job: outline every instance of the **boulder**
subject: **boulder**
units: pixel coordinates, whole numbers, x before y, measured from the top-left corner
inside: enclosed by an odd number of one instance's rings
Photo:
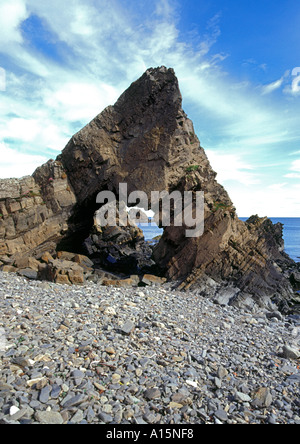
[[[166,278],[155,276],[156,275],[145,274],[141,280],[141,283],[147,285],[159,285],[164,284],[167,280]]]
[[[65,260],[58,259],[52,260],[47,264],[39,268],[39,273],[38,275],[39,279],[46,280],[60,284],[69,284],[67,285],[75,284],[79,285],[85,283],[84,269],[77,264],[73,262]]]

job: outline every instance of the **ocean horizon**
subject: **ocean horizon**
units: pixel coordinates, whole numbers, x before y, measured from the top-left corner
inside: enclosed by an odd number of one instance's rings
[[[284,225],[283,230],[283,234],[285,246],[285,252],[296,262],[300,262],[300,218],[291,218],[273,217],[269,217],[275,225],[278,221]],[[163,234],[163,229],[161,229],[155,224],[153,223],[148,225],[146,224],[139,224],[139,227],[143,230],[146,241],[152,241],[155,237]],[[249,218],[245,217],[240,217],[241,221],[245,221]]]

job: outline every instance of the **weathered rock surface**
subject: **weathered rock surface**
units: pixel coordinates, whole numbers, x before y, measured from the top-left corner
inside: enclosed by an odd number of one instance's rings
[[[139,248],[144,255],[141,233],[130,225],[123,229],[106,227],[100,232],[94,224],[94,216],[99,207],[96,203],[96,195],[103,190],[113,191],[118,198],[119,183],[127,183],[128,193],[138,190],[144,191],[150,200],[151,191],[203,191],[205,196],[204,215],[204,234],[197,238],[186,238],[185,233],[186,227],[166,227],[153,257],[164,275],[171,280],[179,281],[184,289],[199,286],[210,280],[218,292],[222,283],[238,289],[233,295],[217,295],[221,300],[238,305],[240,300],[244,301],[253,298],[260,304],[272,296],[280,300],[287,299],[293,294],[289,281],[281,270],[285,265],[293,263],[283,254],[282,225],[274,226],[269,219],[253,217],[246,223],[239,220],[232,202],[226,191],[216,180],[216,176],[196,135],[192,123],[182,109],[182,99],[177,79],[173,70],[162,67],[147,70],[143,76],[129,87],[114,105],[107,108],[73,137],[56,161],[50,161],[36,171],[32,177],[16,180],[0,181],[0,260],[5,267],[12,267],[16,260],[25,256],[39,259],[46,250],[52,254],[57,248],[77,252],[83,251],[101,266],[110,265],[126,259],[125,273],[130,274],[130,261],[135,262],[134,273],[139,266],[140,254],[134,255]],[[62,264],[50,262],[46,267],[51,276]],[[69,276],[60,279],[71,281],[70,273],[58,272],[57,276]]]
[[[76,199],[61,162],[51,161],[37,169],[32,177],[28,176],[21,179],[10,179],[0,180],[0,260],[10,257],[12,262],[26,257],[37,256],[43,251],[55,251],[57,244],[68,229],[68,221],[75,203]]]

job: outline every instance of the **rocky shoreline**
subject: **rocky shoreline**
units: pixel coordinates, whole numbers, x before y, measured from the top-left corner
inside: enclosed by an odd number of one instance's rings
[[[58,423],[146,424],[255,423],[300,423],[299,389],[300,267],[284,253],[283,225],[274,224],[266,217],[253,216],[245,222],[241,221],[226,190],[220,185],[196,134],[192,122],[183,110],[178,80],[173,69],[160,67],[149,69],[123,93],[114,105],[108,107],[73,137],[56,160],[51,159],[26,178],[0,180],[0,422],[4,424]],[[144,240],[143,234],[132,218],[124,223],[122,206],[132,210],[138,203],[128,198],[136,191],[142,191],[145,198],[141,206],[148,212],[153,191],[169,196],[154,211],[158,225],[165,229],[155,248]],[[203,235],[187,238],[185,212],[182,205],[171,209],[171,194],[176,190],[178,203],[182,204],[186,192],[191,196],[189,212],[194,222],[199,219],[196,202],[199,191],[203,196]],[[114,197],[107,208],[98,196],[102,191]],[[164,223],[164,213],[168,213],[173,222]],[[99,214],[110,216],[99,224]],[[126,185],[126,193],[121,190],[120,184]]]
[[[202,288],[203,292],[213,292],[221,304],[236,304],[242,307],[255,304],[267,307],[276,299],[278,308],[287,314],[295,297],[294,289],[300,286],[299,269],[291,277],[295,263],[284,253],[283,226],[279,223],[274,225],[267,217],[252,216],[246,223],[241,221],[227,192],[216,180],[216,176],[195,132],[193,124],[182,108],[182,96],[174,69],[163,67],[150,68],[124,92],[113,106],[109,106],[72,137],[60,155],[36,169],[33,175],[19,179],[0,179],[0,271],[16,272],[30,279],[41,279],[60,284],[85,284],[89,279],[123,285],[142,280],[144,275],[163,277],[170,282],[180,282],[180,288],[193,291]],[[154,207],[155,218],[164,231],[154,251],[143,241],[143,233],[130,218],[126,224],[117,212],[122,205],[133,209],[140,199],[128,198],[138,191],[143,193],[142,209],[148,211],[153,191],[169,198]],[[190,217],[194,222],[203,219],[204,228],[202,236],[187,237],[183,207],[185,193],[191,196]],[[98,196],[104,192],[115,197],[110,203],[115,210],[112,215]],[[104,208],[114,222],[98,223],[98,216]],[[204,201],[200,217],[196,206],[198,192],[203,193]],[[178,207],[171,209],[171,195],[176,190]],[[163,219],[166,212],[170,218],[169,224]]]
[[[0,329],[1,335],[0,382],[0,423],[5,424],[78,424],[212,424],[216,423],[243,424],[300,424],[299,386],[300,380],[300,316],[296,314],[281,315],[274,304],[273,311],[255,306],[250,309],[219,305],[212,299],[203,295],[200,290],[188,291],[184,295],[167,284],[154,286],[121,288],[99,286],[92,281],[80,286],[72,286],[28,280],[20,276],[0,272]]]

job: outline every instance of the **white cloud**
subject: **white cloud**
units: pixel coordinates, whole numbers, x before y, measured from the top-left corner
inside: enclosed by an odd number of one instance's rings
[[[0,177],[3,178],[21,177],[32,174],[36,168],[44,163],[49,159],[43,156],[26,154],[10,148],[3,143],[0,143],[0,154],[1,158],[0,171]]]
[[[113,103],[117,100],[119,93],[113,86],[101,82],[97,85],[93,83],[70,81],[58,86],[53,90],[45,91],[44,98],[44,102],[46,106],[63,116],[68,121],[89,121],[93,118],[108,105]]]
[[[213,46],[221,35],[221,15],[214,16],[204,30],[199,30],[193,41],[180,34],[178,23],[180,19],[173,2],[166,0],[157,0],[152,4],[150,13],[142,17],[140,9],[131,2],[92,0],[69,0],[66,8],[60,0],[43,1],[37,0],[18,0],[11,2],[0,0],[0,39],[6,39],[6,48],[13,45],[15,51],[7,51],[0,45],[0,53],[4,52],[19,68],[13,73],[7,71],[7,87],[5,93],[1,93],[0,110],[0,142],[14,140],[9,146],[12,151],[18,146],[33,153],[46,153],[50,151],[60,151],[74,132],[80,129],[108,105],[113,104],[125,88],[151,66],[167,65],[174,68],[179,80],[184,102],[184,108],[188,107],[204,147],[209,146],[208,155],[214,168],[218,173],[218,180],[236,192],[237,185],[248,189],[264,182],[262,171],[258,173],[254,165],[263,154],[269,160],[272,147],[277,144],[287,144],[299,137],[298,113],[285,114],[281,106],[273,106],[271,93],[283,85],[285,77],[259,88],[248,80],[232,79],[222,66],[226,54],[213,52]],[[61,61],[32,49],[19,28],[30,13],[39,17],[49,33],[58,50],[62,51]],[[11,12],[6,23],[1,10],[11,4]],[[10,152],[9,159],[13,168],[14,158]],[[300,170],[291,170],[290,174],[298,174]],[[243,199],[238,199],[239,205],[244,206]],[[294,78],[294,90],[298,87]]]
[[[86,38],[90,37],[94,34],[95,30],[91,22],[92,18],[96,11],[91,8],[85,8],[79,7],[81,8],[76,8],[74,11],[74,19],[71,24],[70,29],[73,34],[77,34]]]
[[[284,177],[293,179],[297,179],[299,178],[300,180],[300,173],[289,173],[284,176]]]
[[[288,154],[291,156],[292,156],[300,154],[300,150],[296,150],[298,151],[294,151]]]
[[[257,214],[261,217],[267,216],[270,217],[299,217],[300,212],[299,187],[298,185],[292,186],[280,184],[276,184],[266,187],[260,185],[258,186],[235,186],[229,183],[226,188],[237,210],[240,217],[248,217],[254,214]]]
[[[262,91],[263,94],[267,94],[271,93],[276,90],[280,88],[283,84],[284,78],[282,78],[278,80],[271,83],[267,85],[263,86]]]
[[[156,5],[156,9],[155,11],[158,16],[161,16],[165,18],[166,19],[173,17],[174,13],[174,8],[171,6],[169,1],[167,0],[160,0]]]
[[[9,138],[13,135],[14,139],[20,139],[26,142],[32,142],[37,136],[40,131],[39,125],[38,121],[21,118],[12,118],[8,123],[4,130],[1,133],[2,139]]]
[[[296,67],[290,72],[289,70],[288,74],[290,75],[289,82],[290,83],[286,85],[283,91],[287,94],[297,97],[300,93],[300,67]],[[286,75],[287,77],[287,72]]]
[[[290,169],[292,170],[290,171],[295,171],[300,173],[300,159],[296,159],[298,160],[293,161]]]
[[[286,174],[284,177],[294,179],[299,179],[300,177],[300,159],[297,159],[293,161],[289,169],[290,169],[291,173]]]
[[[286,182],[284,183],[279,183],[270,185],[267,187],[271,190],[278,191],[284,189],[286,187],[287,183]]]
[[[28,17],[28,14],[24,0],[1,0],[0,7],[0,43],[1,51],[5,51],[10,50],[13,44],[19,44],[23,42],[23,39],[21,34],[20,27],[21,23]]]
[[[291,92],[294,94],[299,94],[300,92],[300,77],[299,73],[300,71],[299,69],[298,75],[293,79],[291,88]]]
[[[260,181],[252,166],[243,161],[239,155],[223,153],[221,153],[211,150],[205,150],[213,169],[218,173],[217,179],[221,184],[225,184],[226,182],[231,181],[237,182],[246,185],[251,185],[259,183]]]

